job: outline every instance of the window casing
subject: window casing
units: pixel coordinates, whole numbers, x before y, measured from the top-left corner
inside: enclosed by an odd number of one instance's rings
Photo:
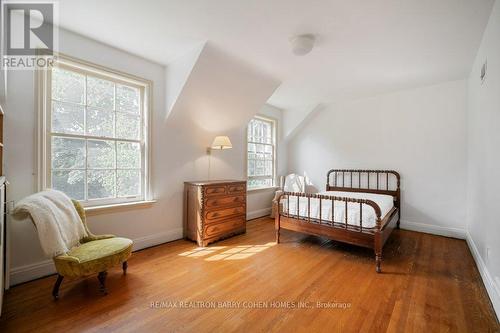
[[[39,154],[39,185],[40,189],[51,188],[60,190],[87,206],[97,206],[150,200],[149,171],[148,119],[151,84],[146,81],[94,65],[60,56],[53,69],[42,71],[38,75],[38,93],[41,110],[39,120],[39,136],[41,144]]]
[[[247,136],[247,185],[248,189],[266,188],[275,186],[276,160],[276,121],[266,117],[260,116],[256,116],[248,123]]]

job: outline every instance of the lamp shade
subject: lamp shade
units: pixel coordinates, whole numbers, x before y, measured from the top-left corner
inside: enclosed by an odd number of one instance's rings
[[[216,136],[213,142],[212,143],[211,148],[214,149],[220,150],[224,149],[228,149],[232,148],[232,144],[228,136]]]

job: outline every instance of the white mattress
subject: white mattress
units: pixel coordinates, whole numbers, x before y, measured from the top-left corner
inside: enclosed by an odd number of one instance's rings
[[[382,219],[392,209],[394,204],[393,197],[389,195],[367,193],[332,191],[326,191],[319,194],[332,196],[371,200],[378,204],[381,210],[381,215]],[[376,224],[376,216],[373,207],[365,204],[362,204],[362,224],[363,228],[373,228]],[[347,210],[347,221],[348,225],[356,226],[360,226],[360,203],[348,203]],[[290,196],[288,200],[282,197],[281,201],[283,209],[283,213],[293,215],[297,215],[297,196]],[[339,223],[345,223],[345,202],[334,200],[334,222]],[[332,200],[321,199],[321,204],[322,208],[321,217],[322,221],[332,221]],[[319,199],[315,198],[310,198],[310,215],[311,219],[319,219]],[[308,218],[308,197],[299,197],[299,216]],[[288,211],[288,201],[290,206]]]

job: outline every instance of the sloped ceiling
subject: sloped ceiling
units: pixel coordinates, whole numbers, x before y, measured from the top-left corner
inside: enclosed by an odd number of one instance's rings
[[[200,179],[207,179],[207,161],[206,150],[216,135],[226,135],[230,137],[234,148],[221,154],[213,151],[212,164],[213,172],[212,177],[227,178],[244,178],[245,131],[248,121],[262,108],[279,84],[279,81],[257,70],[251,66],[227,54],[210,43],[205,43],[202,48],[198,57],[189,56],[190,59],[196,59],[191,70],[186,64],[181,66],[189,72],[185,80],[176,80],[183,88],[175,90],[180,92],[170,108],[169,116],[165,118],[165,129],[169,138],[165,143],[169,145],[169,152],[172,156],[172,163],[176,163],[183,168],[172,168],[172,171],[190,169],[188,173],[190,177]],[[167,83],[169,75],[167,70]]]
[[[166,65],[186,54],[195,47],[207,41],[227,54],[246,61],[263,73],[267,73],[281,81],[281,85],[269,99],[270,103],[291,113],[296,112],[291,118],[302,119],[318,104],[362,97],[467,77],[492,7],[494,0],[349,0],[258,0],[246,1],[224,0],[105,0],[60,1],[60,25],[97,40]],[[302,33],[317,34],[317,44],[311,53],[303,57],[294,56],[290,51],[289,37]]]

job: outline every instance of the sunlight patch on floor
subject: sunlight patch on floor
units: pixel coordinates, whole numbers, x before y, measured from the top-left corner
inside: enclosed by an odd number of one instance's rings
[[[270,242],[265,244],[247,245],[240,245],[231,247],[229,246],[221,246],[199,247],[189,251],[183,252],[178,255],[192,258],[207,257],[203,259],[207,261],[232,260],[239,260],[248,258],[267,249],[277,244],[274,242]]]
[[[277,244],[273,242],[260,245],[242,245],[236,246],[218,254],[213,255],[204,259],[207,261],[230,260],[239,260],[248,258],[269,248]]]
[[[206,248],[200,247],[196,248],[192,250],[181,253],[179,256],[196,257],[202,257],[223,249],[227,247],[225,246],[215,246],[213,247],[204,247]]]

